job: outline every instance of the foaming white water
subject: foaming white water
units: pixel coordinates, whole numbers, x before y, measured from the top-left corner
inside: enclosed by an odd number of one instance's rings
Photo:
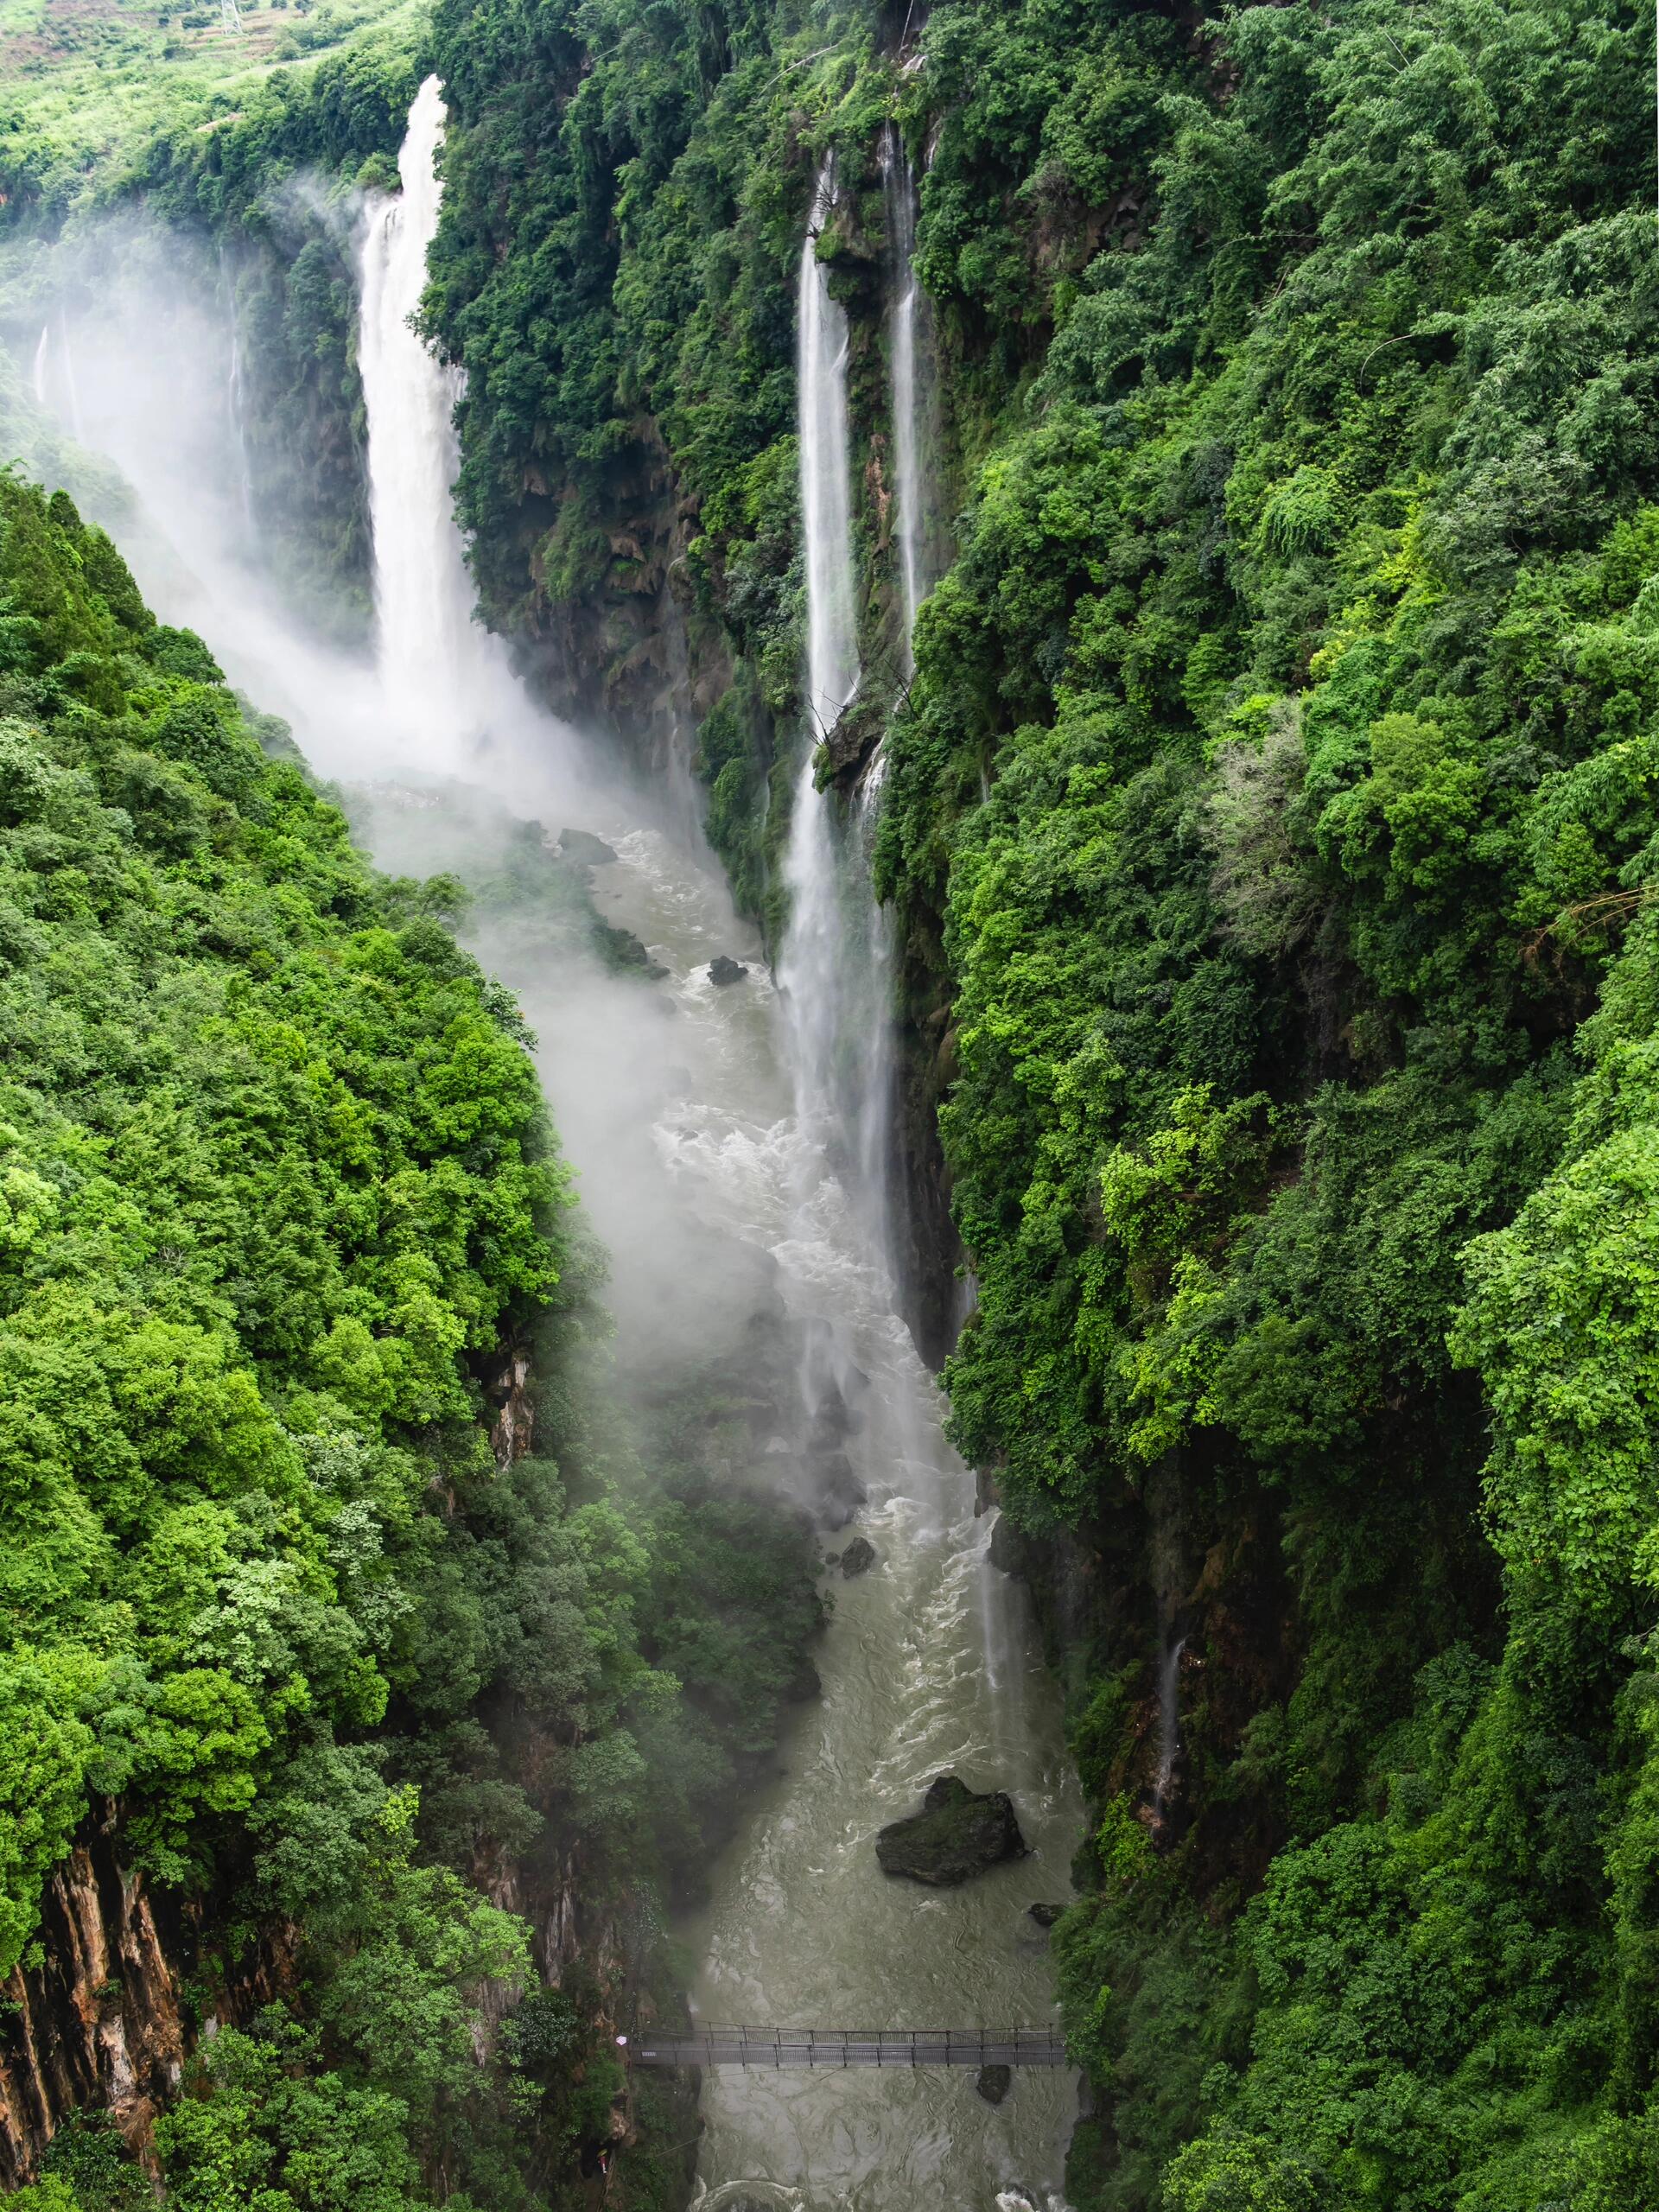
[[[417,92],[399,156],[400,195],[370,195],[362,233],[359,361],[368,418],[368,470],[373,539],[378,664],[389,704],[410,736],[410,757],[428,766],[451,766],[486,734],[493,718],[514,710],[511,680],[499,646],[473,619],[474,592],[450,500],[458,461],[452,416],[460,392],[456,374],[441,365],[412,326],[426,284],[428,251],[437,228],[442,193],[435,166],[446,118],[441,83],[430,75]]]

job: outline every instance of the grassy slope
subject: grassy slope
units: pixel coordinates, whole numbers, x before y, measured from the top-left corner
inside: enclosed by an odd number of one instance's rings
[[[181,129],[209,134],[238,118],[242,103],[278,67],[339,53],[361,38],[412,43],[425,24],[423,0],[327,0],[323,6],[242,0],[239,29],[228,27],[219,0],[200,0],[182,8],[135,0],[0,0],[0,172],[13,187],[24,179],[48,206],[58,209],[125,175],[159,134]]]

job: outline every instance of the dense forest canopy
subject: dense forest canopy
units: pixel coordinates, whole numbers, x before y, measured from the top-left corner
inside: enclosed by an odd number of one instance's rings
[[[438,2193],[557,2203],[583,2143],[607,2139],[618,2071],[591,2051],[606,1993],[581,1979],[542,1987],[525,1920],[489,1899],[498,1864],[582,1861],[586,1909],[639,1914],[696,1873],[742,1763],[766,1751],[818,1613],[802,1529],[777,1508],[710,1490],[694,1443],[644,1469],[605,1401],[596,1260],[570,1206],[516,1006],[454,942],[461,885],[378,879],[350,845],[342,813],[305,776],[283,726],[238,702],[200,640],[154,620],[109,538],[54,497],[0,474],[0,919],[4,959],[0,1131],[0,1466],[4,1467],[0,1727],[0,1974],[40,1964],[41,1891],[74,1841],[117,1821],[122,1861],[166,1895],[203,1900],[194,2003],[264,1987],[215,2038],[155,2143],[170,2193],[190,2205],[412,2205]],[[56,2137],[30,2202],[96,2212],[149,2186],[97,2128]],[[530,1457],[495,1429],[499,1372],[520,1346],[538,1392]],[[696,1409],[716,1456],[728,1446],[715,1404]],[[664,2184],[643,2158],[634,2202]]]
[[[740,894],[776,934],[801,664],[794,270],[822,156],[837,199],[818,251],[849,315],[866,669],[893,677],[877,882],[896,917],[910,1098],[935,1113],[956,1228],[978,1290],[945,1376],[962,1451],[993,1479],[1043,1603],[1090,1802],[1078,1896],[1056,1935],[1071,2049],[1094,2090],[1069,2193],[1081,2212],[1609,2212],[1659,2206],[1659,300],[1651,21],[1622,0],[1359,0],[1224,10],[1121,0],[439,0],[419,60],[451,107],[427,321],[466,374],[459,508],[490,618],[545,657],[586,607],[623,698],[640,620],[683,632],[710,831]],[[194,642],[149,623],[117,560],[73,515],[5,487],[7,1940],[28,1945],[42,1878],[93,1798],[123,1792],[145,1865],[305,1929],[313,2000],[258,2033],[219,2038],[212,2093],[162,2122],[168,2186],[225,2205],[341,2172],[336,2101],[422,2189],[446,2160],[480,2202],[519,2201],[502,2141],[528,2060],[584,2031],[537,2015],[485,2085],[460,2069],[464,1983],[523,1973],[522,1930],[452,1872],[485,1839],[528,1839],[485,1725],[569,1751],[554,1818],[605,1834],[606,1864],[694,1854],[747,1700],[717,1679],[700,1706],[636,1618],[671,1587],[690,1606],[723,1557],[715,1505],[620,1505],[577,1433],[502,1478],[480,1427],[480,1363],[505,1326],[582,1332],[558,1173],[508,1008],[453,947],[448,888],[378,883]],[[382,181],[417,56],[395,41],[165,135],[124,175],[168,221],[234,245],[272,390],[334,456],[313,573],[361,589],[349,262],[340,232],[285,227],[267,188],[305,167]],[[881,151],[896,125],[918,180],[940,414],[931,461],[953,554],[896,678]],[[809,1604],[784,1530],[751,1592],[722,1595],[775,1624],[761,1670],[773,1709]],[[397,1899],[431,2046],[385,2044],[372,1938]],[[1177,1669],[1183,1758],[1173,1803],[1149,1819],[1160,1661]],[[660,1833],[637,1834],[641,1744],[682,1779]],[[73,2144],[38,2212],[116,2186]]]

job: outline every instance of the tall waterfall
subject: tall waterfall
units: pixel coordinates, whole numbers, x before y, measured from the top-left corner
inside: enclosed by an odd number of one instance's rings
[[[48,327],[42,325],[33,358],[32,379],[32,395],[36,404],[43,407],[47,403],[49,344]]]
[[[924,302],[914,267],[915,229],[915,182],[898,126],[890,123],[883,135],[881,154],[889,248],[893,274],[893,303],[890,314],[890,354],[896,505],[896,541],[904,615],[901,661],[906,677],[913,669],[912,637],[917,610],[928,587],[925,569],[925,514],[921,453],[921,406],[918,372],[918,325]]]
[[[362,241],[359,359],[368,419],[368,466],[379,675],[391,707],[410,733],[412,753],[428,766],[454,765],[460,740],[479,741],[507,685],[505,668],[490,637],[472,620],[474,593],[450,496],[459,459],[452,418],[460,388],[457,375],[438,361],[410,325],[426,283],[428,251],[437,228],[442,189],[434,166],[446,118],[440,81],[431,75],[417,91],[399,157],[401,196],[372,198]]]
[[[884,762],[879,751],[853,794],[815,789],[812,753],[859,687],[847,326],[815,251],[836,188],[826,164],[800,262],[798,338],[800,482],[808,601],[804,747],[785,864],[791,918],[778,963],[795,1115],[766,1140],[780,1142],[785,1218],[767,1240],[786,1308],[803,1326],[804,1465],[811,1478],[840,1468],[836,1501],[855,1500],[866,1571],[836,1585],[835,1624],[821,1650],[823,1700],[801,1719],[778,1789],[754,1807],[735,1853],[721,1859],[696,1945],[702,1961],[690,2001],[706,2021],[1043,2018],[1052,1986],[1038,1947],[1010,1939],[1024,1904],[1063,1891],[1068,1787],[1022,1602],[989,1561],[990,1517],[976,1515],[974,1481],[943,1434],[940,1395],[898,1310],[897,1225],[887,1200],[897,1071],[892,944],[869,872]],[[789,2077],[729,2069],[704,2080],[697,2196],[705,2212],[737,2202],[900,2212],[937,2204],[976,2212],[1054,2208],[1072,2094],[1063,2077],[1025,2080],[1001,2113],[930,2070]],[[1036,1853],[1016,1872],[918,1904],[873,1873],[872,1838],[944,1770],[1013,1792]],[[917,528],[906,591],[925,589],[924,543]],[[720,1155],[736,1161],[748,1147],[729,1141]]]
[[[845,313],[830,294],[827,269],[817,258],[817,242],[834,206],[834,157],[820,171],[798,279],[799,470],[807,575],[809,713],[819,736],[827,736],[857,689],[859,671],[853,582],[847,377],[849,333]]]
[[[850,1158],[857,1185],[868,1189],[883,1132],[876,1125],[880,1071],[869,1058],[885,1021],[868,1003],[870,964],[848,931],[868,898],[845,879],[857,866],[836,822],[834,799],[815,789],[815,740],[828,735],[855,693],[860,676],[855,606],[847,376],[849,334],[846,314],[830,295],[826,268],[817,259],[817,239],[833,205],[833,160],[820,174],[801,258],[798,298],[799,473],[807,583],[806,741],[794,803],[785,870],[791,915],[779,966],[785,995],[798,1108],[802,1122]]]

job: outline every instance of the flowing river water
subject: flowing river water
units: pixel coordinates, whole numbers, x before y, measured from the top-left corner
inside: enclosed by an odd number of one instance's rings
[[[590,1217],[611,1252],[620,1374],[704,1343],[738,1347],[758,1300],[781,1302],[802,1347],[802,1424],[772,1442],[780,1489],[809,1497],[804,1433],[828,1417],[868,1500],[852,1529],[823,1538],[831,1553],[860,1533],[875,1548],[874,1567],[852,1581],[825,1567],[834,1614],[816,1654],[823,1694],[794,1719],[773,1778],[745,1808],[698,1914],[677,1931],[698,1962],[690,1999],[705,2024],[874,2029],[1046,2026],[1055,2017],[1047,1938],[1027,1908],[1065,1900],[1082,1809],[1023,1593],[988,1560],[992,1516],[976,1515],[973,1478],[943,1437],[941,1395],[898,1315],[878,1155],[887,1142],[884,938],[861,861],[879,774],[836,833],[826,811],[802,823],[790,863],[798,915],[775,981],[683,807],[626,780],[517,690],[498,647],[468,620],[472,594],[448,512],[451,384],[404,327],[438,210],[431,164],[443,122],[440,88],[429,82],[411,113],[402,200],[373,205],[364,223],[365,332],[380,638],[394,650],[374,672],[298,637],[274,610],[240,517],[235,467],[203,442],[222,434],[228,410],[192,405],[188,380],[135,381],[118,297],[77,343],[111,372],[86,377],[86,438],[137,486],[146,525],[129,538],[143,584],[165,617],[200,627],[238,685],[281,714],[323,773],[382,785],[365,819],[385,864],[408,867],[467,804],[453,779],[486,793],[497,814],[595,832],[614,853],[591,877],[601,910],[642,939],[662,972],[651,979],[535,960],[509,929],[477,947],[518,991],[541,1042],[541,1071]],[[1063,2070],[1018,2072],[1002,2104],[985,2101],[969,2069],[731,2070],[705,2073],[696,2205],[703,2212],[1007,2212],[1057,2208],[1076,2080]],[[1030,1853],[957,1890],[932,1891],[880,1875],[873,1839],[944,1771],[1011,1794]],[[857,679],[843,637],[818,644],[831,709]],[[742,982],[716,987],[709,963],[722,953],[745,962]],[[411,690],[410,658],[446,652]],[[796,804],[827,809],[804,774]],[[833,318],[819,333],[833,364]]]

